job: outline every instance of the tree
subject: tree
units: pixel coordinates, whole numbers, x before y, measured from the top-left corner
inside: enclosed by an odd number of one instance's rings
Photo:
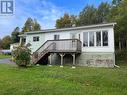
[[[11,34],[12,42],[13,43],[15,43],[19,42],[20,38],[18,35],[20,34],[20,28],[18,27],[17,26]]]
[[[59,19],[56,20],[56,28],[63,28],[72,27],[72,19],[70,15],[66,13],[65,12],[64,16]]]
[[[27,32],[32,31],[34,26],[34,22],[33,22],[32,18],[28,18],[25,23],[24,28],[23,26],[22,32]]]
[[[0,38],[0,51],[3,47],[2,44],[2,40]]]
[[[127,28],[127,19],[126,21],[127,17],[127,5],[126,7],[127,3],[127,0],[113,0],[112,8],[110,12],[109,17],[108,17],[110,22],[117,22],[117,24],[115,28],[115,39],[116,45],[118,45],[120,50],[123,48],[127,48],[127,30],[126,32]]]
[[[41,26],[40,25],[35,18],[34,21],[32,18],[28,18],[25,23],[24,28],[23,26],[22,32],[36,31],[41,30]]]
[[[3,49],[9,49],[10,47],[10,45],[12,41],[11,42],[11,37],[10,36],[6,36],[2,39]]]
[[[97,11],[97,15],[98,21],[97,23],[103,23],[109,21],[107,19],[109,18],[107,17],[110,11],[110,5],[106,2],[107,3],[102,2],[99,6]]]
[[[113,0],[112,3],[114,6],[118,6],[123,0]]]
[[[41,30],[41,26],[40,25],[37,21],[38,20],[34,19],[34,31],[38,31]]]
[[[77,26],[87,25],[92,24],[96,24],[97,22],[97,9],[93,7],[95,6],[88,6],[88,5],[80,12],[79,17],[79,25]]]

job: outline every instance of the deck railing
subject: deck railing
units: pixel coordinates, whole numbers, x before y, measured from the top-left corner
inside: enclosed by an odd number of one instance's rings
[[[36,61],[34,61],[36,64],[37,60],[38,60],[42,57],[47,53],[81,53],[81,41],[77,39],[62,39],[58,40],[49,40],[44,43],[40,48],[33,53],[33,57],[35,57],[32,59]]]
[[[62,39],[58,40],[48,40],[37,50],[35,51],[37,52],[41,52],[46,49],[49,45],[53,43],[53,45],[54,46],[50,47],[50,52],[81,52],[81,41],[77,39]]]

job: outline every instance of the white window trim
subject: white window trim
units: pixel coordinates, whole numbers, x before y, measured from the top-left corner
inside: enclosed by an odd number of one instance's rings
[[[99,48],[100,47],[102,48],[109,47],[109,31],[107,30],[101,30],[97,31],[91,31],[87,32],[88,40],[88,46],[82,46],[86,48],[89,47],[90,48],[95,47]],[[103,46],[103,31],[107,31],[108,33],[108,46]],[[89,42],[90,38],[89,40],[89,34],[90,32],[94,32],[94,46],[89,46]],[[101,32],[101,46],[98,46],[96,44],[96,32]],[[83,31],[83,33],[84,33],[84,32]],[[84,37],[84,34],[83,35]]]

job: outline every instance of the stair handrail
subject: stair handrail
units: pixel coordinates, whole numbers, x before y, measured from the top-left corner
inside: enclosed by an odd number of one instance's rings
[[[39,53],[40,52],[34,52],[37,53],[37,57],[35,61],[39,60],[42,56],[44,54],[42,54],[45,50],[49,50],[45,53],[47,53],[54,49],[54,48],[50,50],[48,48],[55,44],[53,41],[52,43],[47,46],[43,51]],[[34,54],[33,53],[33,55],[34,55]]]

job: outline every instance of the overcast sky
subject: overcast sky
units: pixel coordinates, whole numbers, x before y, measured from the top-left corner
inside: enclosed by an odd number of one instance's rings
[[[101,2],[107,2],[111,3],[112,0],[15,0],[15,12],[13,16],[1,16],[0,14],[0,38],[1,38],[7,35],[10,35],[14,28],[18,26],[21,28],[22,28],[24,23],[28,17],[35,18],[41,25],[42,29],[56,28],[55,27],[55,22],[59,17],[63,16],[64,13],[77,14],[87,5],[93,5],[97,7]]]

